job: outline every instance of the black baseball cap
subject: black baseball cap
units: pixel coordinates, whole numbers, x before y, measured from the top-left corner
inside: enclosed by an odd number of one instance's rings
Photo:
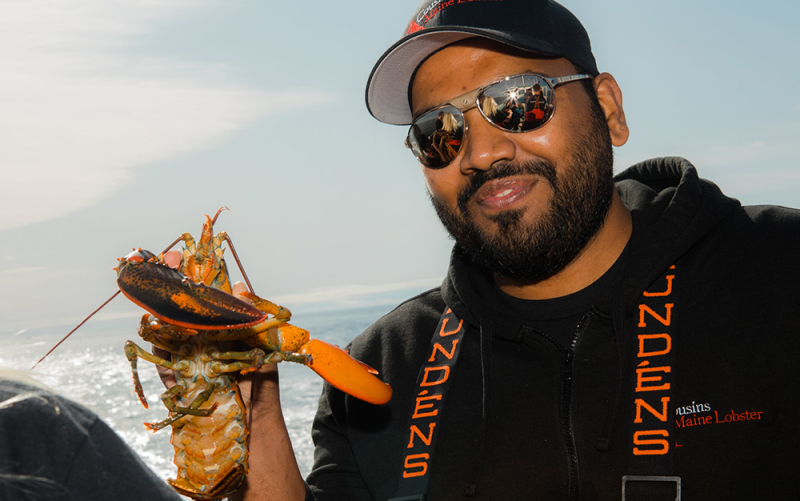
[[[410,99],[411,82],[417,69],[430,55],[448,45],[464,39],[478,36],[487,38],[546,57],[564,57],[576,66],[594,75],[598,74],[588,35],[581,23],[569,10],[553,0],[426,0],[416,11],[407,28],[404,36],[384,53],[376,63],[368,80],[366,91],[367,108],[374,117],[384,123],[406,125],[412,122]]]

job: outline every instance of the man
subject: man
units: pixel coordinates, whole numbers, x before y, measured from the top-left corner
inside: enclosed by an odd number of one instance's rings
[[[793,479],[800,470],[797,356],[800,348],[797,286],[800,213],[776,207],[744,208],[699,177],[689,162],[676,158],[648,160],[612,178],[612,146],[622,146],[629,136],[619,87],[611,75],[598,72],[584,28],[566,8],[548,0],[434,1],[423,4],[412,19],[407,34],[379,59],[367,85],[369,111],[382,122],[412,125],[407,144],[419,162],[435,209],[456,243],[443,286],[406,301],[352,342],[351,354],[377,369],[395,391],[391,403],[376,408],[325,386],[314,425],[315,465],[304,486],[288,449],[277,402],[276,375],[258,391],[254,409],[251,471],[246,489],[247,499],[277,499],[281,488],[291,498],[334,499],[693,499],[798,499],[800,485]],[[484,110],[501,109],[536,86],[547,86],[545,115],[526,117],[521,132],[505,128]],[[419,144],[435,132],[434,118],[441,111],[455,115],[464,135],[454,158],[431,154]]]

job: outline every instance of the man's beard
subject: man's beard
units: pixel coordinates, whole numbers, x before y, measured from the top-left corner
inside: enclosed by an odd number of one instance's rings
[[[608,129],[601,111],[593,110],[592,125],[584,136],[577,138],[572,151],[572,164],[563,169],[563,173],[559,178],[553,163],[543,160],[520,163],[501,162],[493,165],[491,169],[473,174],[467,186],[459,193],[457,209],[452,209],[431,194],[431,200],[440,219],[457,244],[457,248],[471,259],[504,277],[520,280],[538,280],[559,272],[577,256],[602,226],[610,207],[613,191],[613,155]],[[488,218],[496,224],[496,232],[487,233],[480,229],[469,215],[469,200],[486,181],[515,175],[535,175],[548,182],[553,190],[549,208],[535,223],[527,224],[524,219],[525,209],[506,210]]]

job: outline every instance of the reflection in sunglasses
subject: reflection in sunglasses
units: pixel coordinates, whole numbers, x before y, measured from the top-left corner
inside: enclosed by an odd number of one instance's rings
[[[559,84],[593,77],[583,74],[552,78],[534,74],[524,74],[506,78],[452,99],[446,104],[423,113],[413,122],[406,139],[406,144],[423,165],[432,168],[441,168],[450,163],[457,155],[465,135],[464,111],[478,107],[483,117],[493,125],[508,132],[527,132],[537,129],[547,123],[554,113],[555,103],[554,88]]]
[[[492,97],[488,97],[484,96],[481,103],[481,109],[484,115],[491,118],[495,116],[498,111],[498,107],[496,101]]]
[[[437,120],[437,130],[433,133],[432,140],[432,146],[436,154],[441,162],[450,162],[456,156],[461,144],[461,140],[463,135],[463,130],[459,125],[453,113],[449,112],[439,113],[440,120]]]

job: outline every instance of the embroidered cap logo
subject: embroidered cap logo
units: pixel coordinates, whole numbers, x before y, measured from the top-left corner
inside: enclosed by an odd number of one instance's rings
[[[406,31],[406,35],[419,31],[426,28],[427,23],[433,19],[443,11],[448,8],[462,4],[473,4],[479,2],[501,2],[504,0],[433,0],[422,4],[410,22]]]

